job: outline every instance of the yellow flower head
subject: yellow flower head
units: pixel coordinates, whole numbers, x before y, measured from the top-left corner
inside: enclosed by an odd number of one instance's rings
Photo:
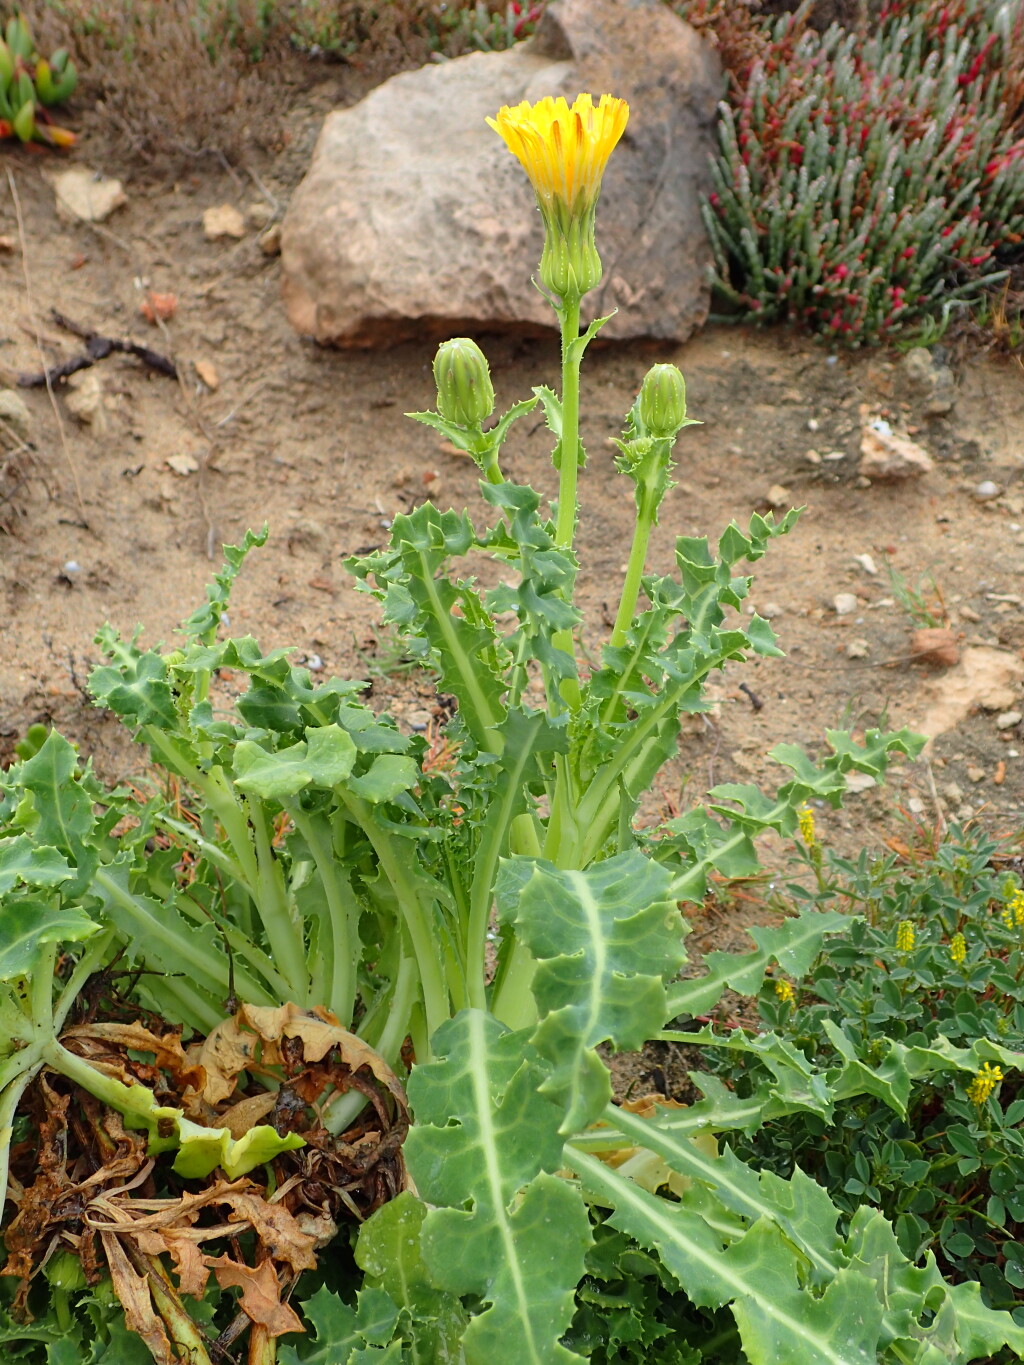
[[[808,848],[813,848],[817,841],[814,814],[810,807],[804,805],[797,811],[797,815],[801,837]]]
[[[967,1089],[967,1096],[972,1102],[980,1107],[985,1104],[1004,1077],[1000,1067],[986,1062],[981,1067]]]
[[[913,950],[916,940],[915,928],[912,922],[904,920],[899,922],[897,929],[896,942],[897,952],[907,953]]]
[[[779,979],[774,982],[775,993],[781,1003],[792,1003],[795,999],[795,991],[791,983],[783,979]]]
[[[1003,916],[1004,920],[1008,927],[1024,928],[1024,890],[1015,887],[1007,896],[1006,905]]]
[[[524,168],[534,188],[545,226],[545,245],[540,268],[542,282],[561,298],[580,297],[598,284],[602,271],[594,240],[596,206],[605,167],[626,126],[630,110],[624,100],[603,94],[595,108],[591,94],[580,94],[570,107],[563,97],[546,97],[532,106],[527,100],[515,106],[502,106],[496,117],[485,120],[503,139]]]
[[[950,940],[949,947],[950,955],[954,964],[961,965],[965,960],[967,951],[965,938],[961,932],[956,932]]]

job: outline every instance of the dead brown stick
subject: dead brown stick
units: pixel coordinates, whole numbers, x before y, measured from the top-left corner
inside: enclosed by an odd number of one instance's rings
[[[171,359],[127,338],[121,339],[107,337],[70,320],[55,309],[51,309],[51,316],[58,325],[87,342],[84,353],[39,372],[20,374],[17,380],[19,387],[39,387],[62,381],[78,371],[89,367],[113,353],[132,354],[151,368],[171,378],[178,378],[177,368]]]

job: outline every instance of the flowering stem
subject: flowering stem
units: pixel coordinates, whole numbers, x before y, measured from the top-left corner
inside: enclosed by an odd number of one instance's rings
[[[632,544],[618,609],[610,640],[611,646],[617,648],[625,644],[628,630],[634,619],[648,549],[651,530],[660,499],[658,489],[644,487],[641,492],[640,503]]]
[[[581,352],[579,346],[580,294],[574,293],[565,295],[558,311],[561,325],[562,377],[562,426],[560,442],[559,485],[555,541],[558,547],[572,552],[577,515],[577,485],[579,454],[579,413]],[[578,682],[572,678],[563,680],[560,691],[563,699],[573,710],[581,704]],[[556,632],[552,638],[553,645],[575,658],[575,647],[571,629]]]

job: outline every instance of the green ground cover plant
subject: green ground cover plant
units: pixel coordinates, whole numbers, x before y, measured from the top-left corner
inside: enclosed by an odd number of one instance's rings
[[[883,1065],[891,1044],[930,1049],[940,1036],[961,1049],[990,1039],[1020,1052],[1024,1043],[1024,893],[1018,872],[999,869],[1001,850],[991,839],[953,827],[934,851],[911,862],[893,856],[852,862],[823,850],[812,818],[805,817],[802,850],[816,881],[811,891],[798,887],[800,898],[824,906],[848,905],[860,915],[847,934],[826,939],[808,974],[795,983],[780,976],[764,984],[759,1001],[763,1023],[818,1064],[848,1058],[876,1076],[871,1090],[840,1105],[828,1130],[810,1116],[789,1117],[753,1135],[736,1150],[782,1174],[797,1164],[824,1185],[849,1218],[865,1200],[885,1211],[909,1257],[932,1248],[948,1274],[980,1281],[985,1301],[1023,1318],[1024,1258],[1020,1242],[1024,1211],[1024,1145],[1019,1127],[1024,1111],[1019,1078],[990,1058],[974,1074],[939,1072],[909,1094],[894,1086]],[[758,1064],[727,1057],[718,1073],[739,1093],[757,1083]]]
[[[728,990],[757,995],[766,978],[804,979],[832,933],[849,940],[857,921],[814,899],[775,927],[753,929],[747,954],[710,953],[700,974],[685,979],[685,906],[702,904],[711,878],[756,874],[758,836],[806,829],[806,803],[840,804],[852,770],[881,779],[892,756],[915,756],[922,741],[907,732],[827,733],[817,756],[780,744],[778,791],[730,782],[664,825],[637,828],[638,803],[676,752],[681,716],[706,709],[705,680],[734,659],[780,654],[769,622],[745,612],[755,564],[797,516],[729,525],[717,539],[678,537],[672,574],[646,572],[648,543],[688,417],[684,379],[673,365],[654,365],[626,417],[615,463],[634,491],[636,525],[612,633],[598,663],[584,668],[577,653],[578,483],[581,362],[606,319],[580,316],[603,271],[593,235],[601,177],[629,116],[621,99],[581,97],[502,109],[491,122],[532,180],[546,235],[536,281],[553,305],[562,336],[562,375],[496,417],[487,360],[471,339],[452,339],[436,355],[437,408],[413,416],[460,447],[479,464],[483,521],[425,504],[394,520],[389,546],[348,565],[412,657],[428,663],[455,706],[440,746],[370,709],[356,680],[316,680],[288,655],[224,633],[231,584],[267,533],[247,533],[170,649],[104,627],[91,692],[147,748],[154,775],[145,786],[107,789],[59,733],[30,733],[0,789],[0,1182],[8,1190],[0,1340],[11,1359],[38,1365],[210,1362],[245,1351],[249,1365],[365,1365],[372,1361],[523,1365],[608,1359],[608,1342],[641,1344],[666,1360],[834,1365],[968,1361],[1024,1346],[1024,1328],[969,1281],[951,1278],[866,1196],[855,1205],[795,1165],[781,1173],[737,1154],[755,1133],[792,1115],[826,1125],[845,1101],[891,1092],[902,1109],[937,1077],[993,1078],[1024,1065],[1013,1038],[951,1035],[946,1013],[925,1038],[887,1036],[871,1066],[824,1020],[830,1049],[803,1050],[783,1031],[690,1029]],[[689,1107],[616,1105],[602,1048],[635,1049],[659,1037],[748,1060],[750,1084],[697,1075],[702,1098]],[[513,422],[541,414],[551,434],[558,495],[550,500],[505,476],[501,446]],[[502,570],[498,586],[481,591],[474,570],[487,557]]]

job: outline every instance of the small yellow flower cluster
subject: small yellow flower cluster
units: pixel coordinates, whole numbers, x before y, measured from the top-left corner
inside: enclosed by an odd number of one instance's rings
[[[976,1105],[980,1107],[985,1104],[1004,1077],[1001,1068],[988,1063],[984,1063],[967,1089],[967,1096]]]
[[[814,815],[810,807],[805,805],[800,808],[797,813],[801,837],[808,848],[813,848],[817,842]]]
[[[957,966],[962,965],[965,960],[967,951],[966,942],[963,933],[957,932],[950,941],[949,948],[951,959]]]
[[[1008,896],[1005,907],[1002,913],[1002,918],[1007,928],[1024,929],[1024,890],[1015,889]]]
[[[792,985],[787,981],[780,979],[774,982],[774,986],[775,994],[782,1003],[792,1003],[795,999],[795,991]]]
[[[898,952],[909,953],[915,947],[916,937],[915,927],[911,921],[899,921],[896,938],[896,947]]]

